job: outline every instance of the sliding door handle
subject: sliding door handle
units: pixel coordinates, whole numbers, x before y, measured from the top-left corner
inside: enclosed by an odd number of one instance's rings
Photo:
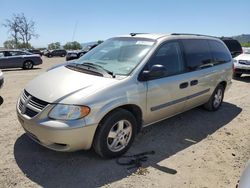
[[[181,89],[187,88],[189,84],[187,83],[189,82],[183,82],[185,83],[181,83],[179,86],[180,90]]]
[[[192,80],[190,83],[191,86],[197,85],[198,84],[198,80]]]

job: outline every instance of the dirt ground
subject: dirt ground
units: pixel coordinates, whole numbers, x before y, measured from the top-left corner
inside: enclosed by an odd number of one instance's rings
[[[88,151],[82,151],[71,153],[60,153],[49,150],[35,143],[27,138],[17,119],[16,114],[15,107],[18,96],[28,81],[44,71],[51,66],[63,62],[64,58],[43,58],[44,63],[33,70],[22,70],[20,69],[4,71],[5,81],[4,86],[0,91],[0,179],[0,187],[102,187],[165,187],[210,187],[214,188],[223,187],[230,187],[234,188],[244,167],[250,156],[250,77],[244,77],[238,80],[233,80],[233,84],[230,90],[226,93],[225,100],[220,110],[216,112],[208,112],[198,108],[192,110],[146,128],[138,135],[132,147],[127,154],[135,154],[151,150],[155,151],[155,155],[150,155],[147,161],[143,163],[143,168],[127,170],[127,166],[122,166],[117,164],[115,159],[111,160],[105,160],[98,157],[92,150]]]

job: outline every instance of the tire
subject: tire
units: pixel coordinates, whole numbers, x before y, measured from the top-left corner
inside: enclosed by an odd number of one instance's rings
[[[49,53],[48,58],[51,58],[53,56],[50,54]]]
[[[105,158],[110,158],[117,157],[125,153],[130,147],[134,140],[136,134],[137,126],[137,122],[134,116],[129,111],[122,109],[117,109],[109,114],[102,120],[97,129],[94,139],[93,143],[93,147],[96,153],[102,157]]]
[[[27,70],[28,69],[32,69],[34,65],[32,61],[25,61],[23,64],[23,69]]]
[[[223,85],[221,84],[219,84],[214,91],[208,102],[205,105],[204,103],[204,108],[209,111],[215,111],[219,109],[223,101],[224,95],[224,91],[225,89]]]
[[[240,73],[234,73],[233,76],[235,78],[240,78],[242,74]]]

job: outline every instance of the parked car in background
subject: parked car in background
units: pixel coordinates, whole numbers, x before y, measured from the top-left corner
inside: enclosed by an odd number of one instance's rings
[[[11,68],[19,68],[28,69],[32,69],[33,67],[34,66],[42,64],[42,60],[39,54],[33,54],[29,52],[16,50],[0,50],[0,69]]]
[[[86,53],[89,51],[69,51],[68,53],[67,51],[66,60],[66,61],[75,60],[73,59],[78,59]]]
[[[2,88],[4,81],[4,79],[2,71],[0,69],[0,88]]]
[[[67,51],[65,50],[60,50],[62,49],[58,50],[46,51],[44,53],[44,56],[46,56],[50,58],[53,57],[65,57],[67,53]]]
[[[233,70],[232,58],[228,49],[224,43],[217,38],[197,35],[177,34],[132,34],[109,39],[80,58],[72,63],[52,69],[37,77],[28,84],[22,92],[16,106],[18,119],[29,137],[38,143],[48,148],[58,151],[73,151],[83,149],[89,149],[93,146],[94,150],[102,157],[118,157],[127,151],[141,128],[201,105],[209,111],[215,111],[219,109],[223,101],[224,92],[230,87]]]
[[[221,37],[220,39],[225,43],[229,50],[233,58],[243,53],[243,50],[240,43],[236,40],[232,38],[226,37]]]
[[[234,77],[237,78],[241,77],[242,74],[250,74],[250,50],[245,50],[244,53],[234,58]]]
[[[34,49],[31,49],[27,50],[27,51],[33,54],[39,54],[41,57],[43,54],[40,50]]]
[[[67,53],[66,57],[66,61],[68,61],[80,58],[82,56],[87,53],[87,52],[91,50],[100,44],[95,44],[90,46],[89,46],[83,50],[79,51],[72,51]]]

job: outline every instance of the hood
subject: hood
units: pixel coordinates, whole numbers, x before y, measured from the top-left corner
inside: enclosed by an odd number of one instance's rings
[[[242,54],[240,55],[233,59],[240,60],[246,60],[250,61],[250,54]]]
[[[44,73],[29,82],[25,89],[29,93],[33,96],[41,100],[51,103],[57,103],[70,96],[80,91],[81,91],[83,97],[93,94],[103,88],[118,82],[119,80],[91,75],[71,70],[63,66]]]

